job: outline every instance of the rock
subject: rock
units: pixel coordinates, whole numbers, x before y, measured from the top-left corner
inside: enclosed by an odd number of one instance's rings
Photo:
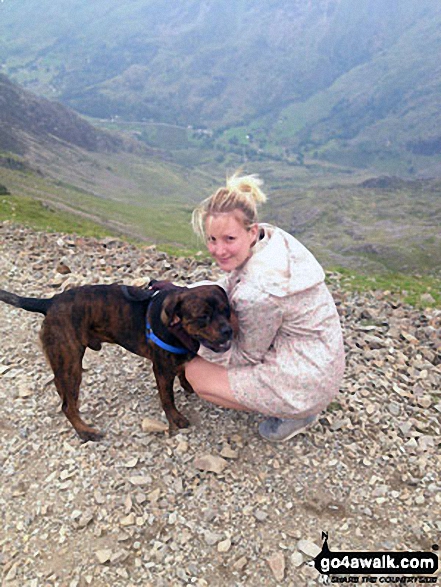
[[[374,404],[370,403],[366,403],[366,413],[370,416],[374,414],[377,410],[377,406]]]
[[[212,472],[216,474],[221,474],[228,465],[227,461],[221,457],[213,455],[208,454],[196,458],[194,461],[194,466],[198,469],[205,471]]]
[[[225,445],[222,449],[220,453],[220,456],[226,459],[237,459],[238,457],[238,452],[232,449],[229,445]]]
[[[177,446],[176,448],[176,452],[181,455],[186,454],[188,451],[189,445],[187,441],[180,441]]]
[[[166,423],[154,419],[148,418],[144,418],[142,422],[142,431],[149,433],[164,432],[168,431],[169,427]]]
[[[405,447],[409,449],[414,449],[418,448],[418,444],[415,438],[412,438],[404,444]]]
[[[436,303],[436,301],[433,296],[429,293],[425,293],[420,296],[420,301],[425,304],[432,304]]]
[[[133,476],[128,478],[128,480],[132,485],[137,486],[150,485],[152,482],[152,478],[148,475],[141,475],[137,476]]]
[[[131,512],[133,506],[133,502],[131,496],[132,495],[127,495],[124,501],[124,505],[125,513],[128,514]]]
[[[217,544],[217,549],[219,553],[225,553],[229,551],[231,547],[231,540],[228,538],[222,541]]]
[[[223,535],[221,534],[209,531],[204,532],[204,538],[206,543],[210,546],[212,546],[222,541]]]
[[[100,491],[96,490],[94,493],[94,498],[97,504],[101,505],[105,503],[106,499],[105,497]]]
[[[30,397],[34,395],[32,390],[26,386],[24,387],[20,387],[18,391],[18,397],[24,399]]]
[[[314,558],[320,553],[322,549],[313,542],[309,540],[302,539],[297,542],[297,548],[301,553],[305,554],[309,557]]]
[[[388,409],[390,413],[394,416],[399,416],[401,412],[401,410],[400,405],[395,402],[390,402],[388,406]]]
[[[148,285],[150,281],[150,279],[142,278],[137,278],[133,280],[132,279],[131,285],[137,287],[146,288]],[[144,270],[152,270],[152,268],[144,267]]]
[[[384,339],[383,339],[378,336],[370,335],[365,337],[365,340],[370,349],[380,349],[384,348],[385,344],[385,343]]]
[[[402,338],[406,341],[413,345],[418,345],[419,342],[417,338],[408,332],[402,331],[401,334]]]
[[[4,580],[5,584],[14,581],[16,578],[19,565],[18,563],[14,563],[10,568],[6,574],[5,573]]]
[[[124,527],[126,527],[134,525],[136,522],[136,517],[134,513],[132,512],[120,520],[120,525]]]
[[[268,515],[267,513],[259,509],[258,509],[254,511],[254,516],[259,522],[263,522],[267,519]]]
[[[95,516],[91,513],[85,513],[83,514],[82,514],[78,521],[78,527],[80,528],[84,528],[91,524]]]
[[[98,560],[100,564],[104,564],[110,561],[112,554],[112,550],[108,549],[101,549],[97,551],[96,550],[95,555]]]
[[[271,557],[267,559],[268,564],[277,582],[283,581],[285,574],[285,558],[283,553],[279,551],[279,552],[274,553]]]
[[[425,396],[418,398],[417,400],[417,404],[426,409],[430,407],[432,404],[432,399],[429,395],[425,395]]]
[[[161,490],[158,488],[154,490],[147,495],[147,500],[148,498],[149,502],[154,503],[158,502],[159,498],[161,494]]]
[[[401,423],[398,425],[399,429],[404,437],[406,437],[409,433],[413,426],[413,425],[411,422],[407,421],[402,423]]]
[[[418,451],[423,452],[429,451],[433,451],[435,447],[435,439],[433,436],[427,435],[423,435],[418,438]]]
[[[297,568],[301,566],[303,564],[304,560],[303,556],[301,552],[295,551],[291,556],[291,562],[294,567]]]
[[[246,566],[248,562],[247,558],[244,556],[243,556],[237,560],[233,565],[233,569],[237,571],[242,571]]]
[[[336,418],[331,425],[331,430],[336,431],[340,430],[347,427],[350,422],[351,421],[347,418]]]
[[[71,273],[71,270],[62,260],[57,267],[56,270],[56,271],[61,274],[64,275]]]

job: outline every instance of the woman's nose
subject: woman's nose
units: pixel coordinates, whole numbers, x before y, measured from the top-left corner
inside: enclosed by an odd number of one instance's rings
[[[221,256],[223,252],[224,247],[223,247],[222,243],[211,243],[209,250],[210,254],[214,256]]]

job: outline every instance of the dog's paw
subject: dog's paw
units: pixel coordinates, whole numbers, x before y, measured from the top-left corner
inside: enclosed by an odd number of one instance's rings
[[[178,412],[173,417],[171,422],[170,423],[170,430],[174,430],[186,428],[190,427],[190,421],[184,416]]]
[[[78,434],[83,442],[94,441],[92,442],[97,442],[103,439],[105,435],[101,432],[97,430],[91,428],[87,430],[78,431]]]

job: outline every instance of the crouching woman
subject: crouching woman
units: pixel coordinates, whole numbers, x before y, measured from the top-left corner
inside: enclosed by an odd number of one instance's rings
[[[266,200],[261,180],[253,175],[233,176],[193,212],[193,228],[204,239],[211,255],[226,275],[221,282],[238,317],[239,333],[230,350],[220,357],[205,349],[186,365],[186,376],[198,396],[222,407],[259,413],[267,417],[259,424],[259,433],[264,439],[275,442],[288,440],[312,424],[337,393],[343,377],[345,362],[341,327],[334,301],[324,281],[324,271],[312,254],[290,234],[275,226],[258,222],[257,206]]]

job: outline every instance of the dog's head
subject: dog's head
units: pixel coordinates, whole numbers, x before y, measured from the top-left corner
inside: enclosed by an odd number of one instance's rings
[[[226,293],[219,285],[202,285],[191,288],[183,288],[167,297],[162,307],[161,319],[167,328],[188,347],[187,337],[216,352],[224,352],[230,348],[235,328],[235,319],[232,314]]]

